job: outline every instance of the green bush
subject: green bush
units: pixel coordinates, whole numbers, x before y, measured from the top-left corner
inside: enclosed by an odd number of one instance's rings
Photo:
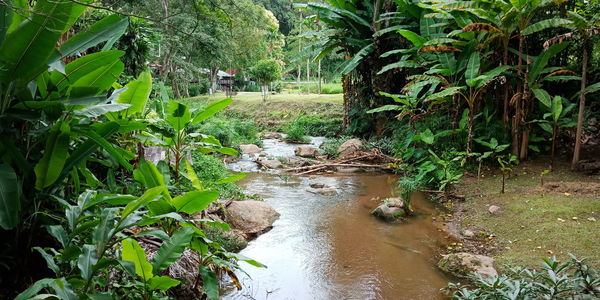
[[[298,122],[293,122],[289,124],[288,124],[285,129],[284,131],[287,135],[285,139],[292,142],[297,142],[304,143],[309,142],[309,140],[307,136],[306,137],[307,133],[306,127],[305,127],[301,124]]]
[[[229,169],[228,170],[218,156],[208,155],[197,152],[192,153],[193,168],[204,188],[212,188],[218,190],[220,198],[229,198],[233,197],[238,198],[242,198],[242,190],[233,182],[218,184],[219,181],[229,177],[234,174]]]
[[[190,97],[194,97],[202,95],[208,93],[210,84],[207,80],[202,80],[200,83],[196,84],[191,84],[188,88],[188,90]]]
[[[235,118],[229,118],[222,115],[218,115],[208,120],[201,126],[200,131],[206,134],[216,137],[224,146],[231,147],[236,147],[242,144],[253,143],[255,144],[260,142],[260,139],[257,137],[258,129],[253,121],[245,121]]]
[[[340,132],[342,124],[342,118],[325,118],[321,115],[314,115],[312,116],[301,116],[283,128],[286,133],[291,130],[298,134],[313,136],[317,136],[334,137]]]

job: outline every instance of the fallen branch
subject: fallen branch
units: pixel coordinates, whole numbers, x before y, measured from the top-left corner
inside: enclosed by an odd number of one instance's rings
[[[287,169],[284,171],[309,171],[313,172],[315,171],[333,167],[342,167],[365,168],[375,168],[387,170],[395,170],[392,167],[385,165],[361,164],[347,163],[327,163],[323,164],[316,165]],[[305,174],[311,172],[304,172],[299,174]]]

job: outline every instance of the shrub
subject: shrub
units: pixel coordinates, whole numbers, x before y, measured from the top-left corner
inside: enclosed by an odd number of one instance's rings
[[[202,80],[199,84],[191,84],[188,88],[188,90],[190,97],[195,97],[203,94],[207,94],[209,90],[210,83],[206,80]]]
[[[238,198],[242,197],[242,191],[234,182],[222,183],[218,183],[218,182],[231,176],[232,172],[228,170],[218,157],[213,155],[208,155],[197,152],[192,153],[193,167],[200,181],[205,188],[212,188],[218,190],[220,198],[229,198],[234,197]]]
[[[315,115],[311,116],[300,116],[291,123],[284,127],[284,131],[294,130],[298,131],[301,130],[295,127],[302,128],[303,135],[332,137],[336,136],[339,132],[341,128],[342,122],[342,118],[325,118],[321,115]]]
[[[473,285],[467,286],[452,282],[445,290],[454,299],[466,300],[485,299],[598,299],[600,295],[600,277],[598,271],[586,264],[584,260],[580,260],[570,254],[571,260],[563,263],[557,261],[556,258],[544,259],[540,270],[535,270],[523,268],[513,268],[505,275],[484,279],[480,277],[473,277]]]
[[[307,136],[306,137],[307,133],[306,127],[305,127],[301,124],[298,122],[292,122],[286,126],[285,130],[284,130],[287,135],[285,139],[289,141],[296,142],[304,143],[309,142],[309,140]]]
[[[208,120],[201,126],[200,130],[204,133],[215,137],[225,146],[232,147],[236,147],[241,144],[252,143],[259,143],[260,141],[257,136],[258,130],[253,121],[245,121],[234,118],[229,118],[219,115]]]

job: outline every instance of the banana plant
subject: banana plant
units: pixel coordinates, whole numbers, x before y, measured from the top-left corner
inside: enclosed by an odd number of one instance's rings
[[[128,19],[117,15],[110,15],[71,37],[57,47],[60,37],[68,30],[85,10],[86,6],[67,0],[39,0],[31,7],[29,1],[7,1],[0,4],[0,12],[4,21],[0,33],[0,119],[2,123],[0,131],[0,157],[3,162],[1,184],[11,184],[18,190],[8,189],[3,194],[12,196],[0,198],[3,207],[15,207],[0,216],[0,225],[6,230],[14,228],[20,224],[19,214],[30,211],[39,191],[50,192],[56,191],[64,182],[65,178],[75,176],[74,169],[79,173],[88,173],[84,162],[98,149],[128,170],[132,167],[110,141],[110,137],[119,130],[120,125],[113,122],[93,122],[107,113],[121,111],[128,108],[128,104],[110,103],[109,98],[118,94],[114,92],[109,97],[107,93],[124,68],[119,59],[124,53],[110,49],[110,41],[118,37],[128,25]],[[109,46],[107,50],[83,56],[65,65],[61,59],[79,54],[102,43]],[[21,190],[20,186],[30,186],[36,189]]]
[[[589,58],[590,40],[592,37],[600,34],[600,15],[595,15],[588,19],[577,13],[578,12],[568,11],[567,15],[570,22],[561,25],[573,31],[564,34],[558,35],[548,40],[544,43],[544,47],[547,51],[552,45],[573,39],[573,37],[577,36],[581,37],[582,53],[581,84],[579,94],[579,107],[577,128],[575,140],[575,144],[571,168],[575,169],[580,160],[581,139],[583,132],[583,126],[585,106],[585,95],[593,90],[588,89],[587,84],[587,77]]]
[[[543,130],[551,134],[552,138],[551,155],[551,161],[550,170],[553,170],[555,158],[556,142],[560,128],[574,127],[575,123],[570,119],[566,117],[574,108],[576,104],[570,103],[566,99],[559,96],[554,96],[549,103],[543,103],[543,107],[545,107],[547,111],[543,116],[543,120],[534,120],[533,122],[537,123]]]
[[[144,142],[164,147],[168,149],[168,155],[172,158],[172,162],[174,166],[174,176],[175,182],[179,181],[182,163],[182,161],[193,149],[205,153],[218,152],[223,154],[237,156],[238,152],[234,149],[222,146],[220,142],[212,136],[202,134],[198,131],[200,123],[211,117],[229,105],[233,101],[230,97],[225,99],[213,102],[201,110],[191,111],[188,106],[176,101],[170,100],[164,109],[164,120],[157,120],[152,123],[150,127],[155,133],[145,131],[137,137]]]

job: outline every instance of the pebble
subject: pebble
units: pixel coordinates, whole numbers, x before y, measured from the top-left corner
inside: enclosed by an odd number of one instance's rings
[[[587,220],[591,222],[596,222],[597,221],[596,218],[592,217],[587,218]]]

